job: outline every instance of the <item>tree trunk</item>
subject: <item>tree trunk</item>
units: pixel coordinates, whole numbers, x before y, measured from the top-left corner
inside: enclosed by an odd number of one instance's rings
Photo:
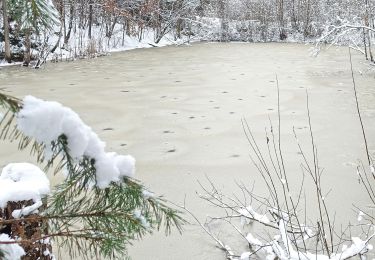
[[[126,19],[125,23],[126,21],[126,34],[129,36],[131,36],[131,23],[130,25],[131,21],[130,19]]]
[[[74,9],[74,3],[75,5],[74,1],[70,1],[70,10],[69,25],[68,32],[65,36],[64,41],[64,45],[67,45],[69,41],[71,33],[71,31],[73,27],[73,23]]]
[[[220,41],[221,41],[225,42],[229,40],[228,29],[228,23],[226,5],[226,0],[220,0],[219,3],[219,17],[221,20],[221,32]]]
[[[85,7],[86,3],[84,2],[87,2],[83,0],[79,1],[81,2],[79,6],[79,23],[78,28],[81,29],[85,29],[85,25],[86,21],[85,16]]]
[[[24,59],[23,66],[29,66],[31,59],[31,42],[30,35],[31,37],[30,29],[27,29],[25,35],[25,48]]]
[[[365,59],[368,60],[367,48],[366,39],[366,32],[364,28],[363,29],[363,40],[365,55]]]
[[[370,19],[369,14],[369,4],[368,0],[366,0],[365,3],[365,21],[365,26],[370,27],[370,23],[369,22]],[[368,48],[370,59],[371,62],[375,61],[374,60],[371,47],[371,43],[370,30],[367,30]]]
[[[372,52],[371,40],[370,36],[370,32],[367,33],[368,41],[369,53],[370,57],[370,61],[373,62],[374,62],[374,58]]]
[[[51,254],[52,250],[51,244],[45,240],[41,240],[43,234],[47,234],[46,226],[47,224],[45,220],[36,220],[37,214],[32,214],[22,217],[28,220],[20,222],[16,222],[2,226],[0,233],[5,233],[10,237],[14,239],[19,238],[21,241],[19,245],[24,249],[25,255],[21,257],[21,260],[32,260],[36,259],[45,260],[52,260],[53,258]],[[13,220],[12,212],[34,204],[33,199],[28,201],[12,202],[8,202],[5,208],[0,210],[0,219],[7,220]]]
[[[88,36],[90,40],[92,37],[92,30],[93,14],[93,1],[91,0],[89,2],[89,23]]]
[[[311,0],[309,0],[307,1],[306,12],[306,16],[304,28],[304,36],[306,37],[310,35],[310,23],[311,7]]]
[[[66,14],[65,11],[64,0],[60,0],[59,3],[59,9],[61,24],[60,33],[58,42],[60,42],[61,35],[62,33],[65,40],[66,36],[66,22],[65,18]],[[56,45],[56,47],[55,50],[57,47]]]
[[[10,42],[9,35],[9,24],[7,10],[7,0],[3,0],[2,2],[3,10],[3,19],[4,33],[5,51],[5,59],[9,64],[11,61]]]
[[[108,19],[108,22],[106,24],[106,37],[111,38],[113,34],[113,32],[118,20],[118,17],[116,16],[115,15],[112,23],[111,14]]]
[[[297,23],[297,19],[295,7],[295,0],[292,0],[292,18],[291,16],[292,28],[294,29],[298,29]]]
[[[181,37],[182,25],[183,21],[180,17],[177,21],[176,26],[176,30],[177,38],[180,39],[181,39]]]
[[[279,39],[281,40],[285,40],[287,37],[286,32],[284,26],[285,28],[284,19],[284,2],[283,0],[279,0],[278,7],[278,14],[279,32]]]
[[[58,35],[59,36],[57,41],[53,47],[51,48],[50,52],[53,53],[54,53],[58,46],[59,46],[62,34],[62,29],[61,27]]]

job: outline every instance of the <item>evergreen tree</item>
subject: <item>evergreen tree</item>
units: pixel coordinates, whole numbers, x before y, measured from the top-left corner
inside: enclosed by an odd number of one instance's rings
[[[57,186],[47,198],[44,204],[44,208],[38,215],[26,216],[19,219],[2,219],[0,213],[0,236],[5,226],[20,222],[25,223],[39,221],[35,228],[39,231],[28,241],[18,241],[23,248],[26,242],[35,244],[48,238],[56,239],[68,252],[70,256],[80,256],[86,259],[92,259],[92,254],[101,257],[115,258],[126,255],[126,245],[146,234],[164,227],[166,234],[170,233],[172,227],[176,227],[180,232],[185,221],[180,217],[180,212],[168,206],[166,201],[150,192],[138,181],[130,177],[124,176],[118,181],[113,181],[106,185],[99,185],[96,159],[92,156],[85,155],[78,158],[72,155],[71,142],[68,132],[61,134],[50,143],[44,143],[24,133],[18,123],[19,118],[24,116],[23,112],[25,101],[0,93],[0,105],[5,111],[0,123],[0,138],[4,140],[18,141],[20,151],[31,146],[31,154],[35,155],[38,162],[45,165],[45,171],[52,169],[55,174],[64,170],[68,173],[65,181]],[[20,237],[20,234],[14,233],[8,234],[11,238]]]
[[[5,59],[9,64],[11,61],[10,42],[9,35],[9,28],[7,6],[7,0],[3,0],[2,3],[3,15],[3,19],[4,37],[4,49]]]
[[[55,25],[59,25],[60,21],[59,18],[59,13],[50,0],[3,0],[5,1],[9,1],[10,12],[12,17],[16,19],[20,26],[21,31],[25,33],[25,45],[26,49],[24,55],[24,65],[27,66],[29,65],[31,58],[31,41],[30,36],[34,33],[38,36],[42,30],[51,30]]]

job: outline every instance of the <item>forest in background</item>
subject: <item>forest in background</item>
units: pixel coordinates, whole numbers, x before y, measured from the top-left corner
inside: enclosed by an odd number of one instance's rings
[[[92,56],[112,50],[135,45],[139,42],[156,46],[165,38],[171,43],[181,43],[193,41],[230,41],[263,42],[285,41],[290,42],[316,42],[318,48],[321,43],[349,45],[364,54],[367,59],[373,61],[375,2],[367,0],[228,0],[52,0],[1,0],[0,59],[8,61],[24,61],[24,65],[28,65],[32,59],[42,63],[47,59],[71,58]]]

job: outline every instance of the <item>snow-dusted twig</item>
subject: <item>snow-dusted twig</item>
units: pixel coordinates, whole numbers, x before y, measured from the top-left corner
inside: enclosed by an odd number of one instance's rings
[[[230,247],[223,242],[216,236],[201,222],[199,220],[191,211],[187,208],[185,203],[182,205],[180,205],[173,203],[172,204],[180,208],[188,213],[202,229],[204,232],[214,240],[219,248],[223,251],[224,251],[228,260],[233,260],[238,258],[239,256],[234,253]]]
[[[304,151],[298,139],[295,129],[293,131],[303,161],[302,168],[303,172],[307,172],[313,182],[313,193],[317,200],[316,211],[318,217],[314,225],[306,225],[306,221],[300,221],[302,185],[299,190],[297,200],[291,195],[292,191],[288,184],[288,176],[282,154],[282,148],[280,140],[281,136],[280,132],[281,124],[280,109],[278,116],[278,130],[275,134],[271,123],[271,134],[266,136],[268,159],[262,152],[247,122],[243,121],[244,131],[252,152],[251,160],[265,182],[270,197],[260,199],[244,186],[239,185],[240,192],[243,196],[242,201],[234,195],[229,196],[224,194],[216,188],[214,184],[209,179],[210,189],[200,185],[205,193],[199,196],[215,207],[223,210],[224,215],[209,218],[208,225],[215,224],[220,222],[229,224],[249,246],[250,251],[242,253],[240,259],[251,259],[260,253],[261,259],[302,260],[345,260],[357,255],[362,257],[368,253],[372,248],[369,242],[375,236],[365,233],[364,240],[354,237],[347,239],[346,229],[340,234],[335,229],[335,218],[331,216],[326,201],[326,197],[329,192],[325,194],[322,189],[322,171],[319,165],[318,155],[313,133],[309,103],[309,97],[307,93],[307,113],[312,153],[311,161]],[[264,230],[263,234],[268,234],[269,238],[258,238],[249,233],[245,235],[245,228],[257,229],[258,226]],[[338,253],[339,247],[345,242],[351,242],[350,246],[343,247],[342,253]],[[241,225],[235,224],[237,220]],[[362,223],[358,227],[362,227]]]

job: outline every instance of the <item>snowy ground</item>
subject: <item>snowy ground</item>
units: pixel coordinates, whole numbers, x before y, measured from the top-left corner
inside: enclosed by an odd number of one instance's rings
[[[126,51],[141,48],[161,47],[171,45],[189,44],[194,42],[205,41],[221,41],[221,24],[219,19],[206,17],[196,17],[197,20],[193,24],[192,30],[193,36],[182,35],[177,39],[173,30],[165,35],[158,43],[155,43],[155,31],[150,28],[143,29],[142,34],[138,33],[130,36],[126,34],[120,24],[116,24],[110,38],[106,37],[103,25],[93,26],[92,31],[92,38],[88,37],[88,28],[76,28],[71,31],[71,35],[66,45],[64,42],[64,37],[59,33],[60,27],[57,26],[54,31],[48,32],[46,35],[42,34],[38,36],[34,35],[31,42],[39,44],[39,52],[32,48],[32,53],[35,59],[30,66],[36,65],[38,58],[44,59],[55,62],[68,61],[85,58],[91,58],[108,54],[112,52]],[[228,39],[233,42],[237,41],[242,42],[279,42],[279,31],[276,26],[268,28],[265,32],[257,23],[249,25],[249,21],[243,23],[234,21],[230,23],[228,34],[230,35]],[[297,32],[290,32],[287,39],[283,40],[284,43],[313,43],[316,39],[307,39]],[[9,64],[4,60],[0,60],[0,67],[16,65],[21,65],[23,62],[13,62]],[[20,52],[25,46],[12,46],[12,53]],[[241,25],[252,30],[240,33]],[[0,42],[0,50],[4,53],[4,42]],[[57,47],[53,53],[45,52],[52,49],[57,45]]]
[[[186,195],[186,206],[203,221],[207,214],[214,215],[216,211],[196,197],[195,192],[200,190],[197,180],[204,183],[207,175],[221,188],[231,193],[235,187],[235,180],[251,184],[255,181],[255,192],[264,193],[262,181],[252,166],[248,156],[249,149],[242,130],[241,119],[246,117],[260,143],[265,139],[264,128],[269,127],[268,116],[276,123],[277,100],[275,74],[278,75],[281,93],[282,135],[287,169],[292,179],[291,184],[297,187],[300,182],[300,159],[292,130],[293,125],[302,144],[307,146],[309,133],[306,112],[306,88],[309,92],[312,121],[321,166],[325,168],[323,185],[326,190],[332,189],[327,199],[329,205],[337,212],[336,222],[345,224],[350,220],[356,220],[358,212],[353,211],[352,204],[367,205],[368,199],[357,179],[355,165],[358,159],[365,161],[364,149],[355,108],[350,75],[350,67],[346,48],[332,49],[315,58],[309,57],[309,46],[290,44],[200,43],[189,46],[180,46],[116,53],[110,56],[70,63],[50,64],[40,70],[26,70],[16,67],[2,68],[0,72],[1,88],[19,97],[29,94],[48,100],[55,100],[75,110],[87,124],[91,126],[108,145],[108,149],[123,154],[132,154],[137,160],[136,177],[143,181],[155,192],[163,194],[177,203],[183,203]],[[184,234],[164,238],[163,232],[132,246],[129,253],[135,259],[224,259],[222,254],[198,226],[187,226]],[[354,63],[361,107],[371,152],[375,150],[375,112],[373,80],[360,63],[362,56],[354,56]],[[0,152],[0,167],[10,162],[29,160],[27,153],[18,153],[14,145],[2,142]],[[309,208],[308,215],[313,216],[313,210]]]
[[[88,36],[88,29],[76,29],[76,31],[72,30],[71,36],[66,44],[64,44],[64,38],[62,35],[59,41],[59,28],[55,28],[55,33],[45,36],[41,35],[37,38],[33,36],[32,40],[40,45],[39,49],[52,50],[57,43],[57,49],[52,53],[49,52],[44,54],[43,51],[39,52],[32,48],[32,56],[54,62],[69,61],[85,58],[91,58],[108,54],[112,52],[126,51],[141,48],[161,47],[171,45],[177,45],[190,42],[189,38],[184,36],[180,39],[175,40],[175,38],[171,33],[167,33],[158,43],[155,43],[155,32],[151,29],[144,29],[141,35],[134,35],[130,36],[125,34],[122,27],[117,24],[114,29],[111,38],[106,37],[102,26],[93,26],[91,40]],[[16,62],[8,63],[4,60],[0,60],[0,67],[16,65],[21,65],[23,62]],[[25,47],[13,47],[12,52],[18,52]],[[4,42],[0,42],[0,50],[4,52]],[[35,65],[36,59],[31,64],[31,66]]]

